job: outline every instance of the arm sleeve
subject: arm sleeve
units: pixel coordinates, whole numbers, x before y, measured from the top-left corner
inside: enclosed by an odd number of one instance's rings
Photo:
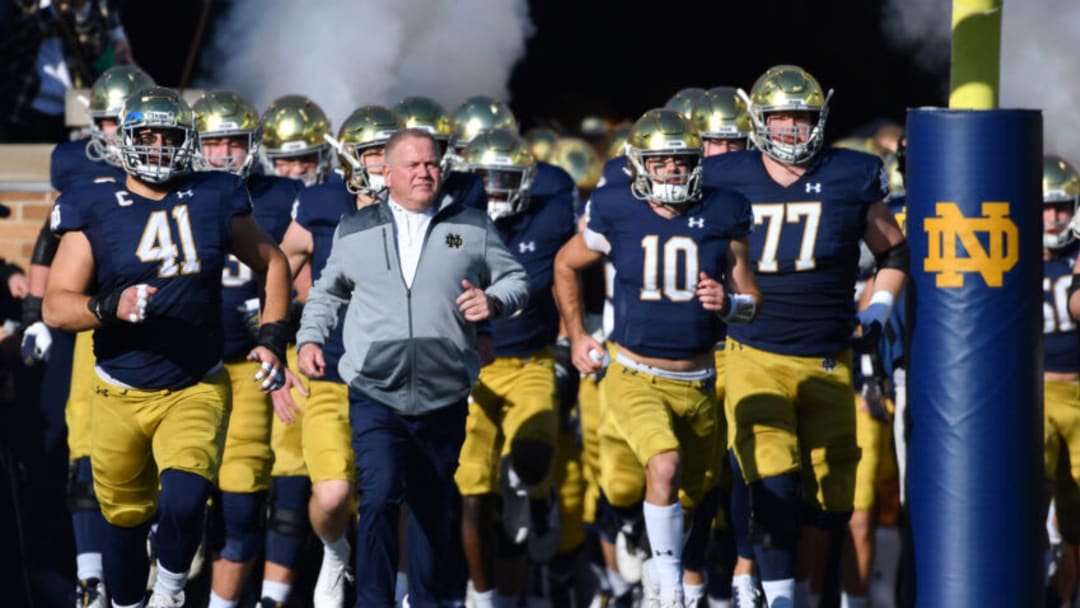
[[[40,230],[33,249],[30,261],[31,265],[51,266],[53,260],[56,254],[60,240],[58,236],[50,230],[50,222],[46,222]]]
[[[526,271],[516,258],[505,246],[493,222],[485,214],[485,220],[487,231],[485,242],[485,260],[490,281],[485,288],[486,294],[497,299],[502,304],[502,317],[511,316],[524,308],[527,303],[529,286]]]
[[[340,312],[349,301],[354,284],[347,271],[351,260],[354,264],[356,257],[348,255],[349,244],[344,242],[339,229],[335,231],[329,257],[320,277],[311,288],[303,310],[301,325],[296,338],[297,345],[308,343],[323,344],[332,331],[338,324]]]

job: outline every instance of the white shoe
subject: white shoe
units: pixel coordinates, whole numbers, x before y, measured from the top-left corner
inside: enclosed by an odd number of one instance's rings
[[[627,530],[621,529],[617,534],[615,542],[615,553],[616,563],[619,573],[627,583],[633,585],[642,581],[643,564],[647,558],[647,554],[638,547],[630,540]]]
[[[739,590],[733,587],[731,603],[732,608],[764,608],[765,604],[764,598],[760,590],[755,586],[752,590],[749,597],[745,597]]]
[[[109,603],[104,583],[96,578],[90,578],[92,579],[82,580],[77,583],[76,590],[76,608],[109,608]]]
[[[643,606],[650,608],[666,608],[667,604],[663,603],[660,598],[661,594],[660,587],[654,581],[651,571],[653,564],[651,559],[646,559],[641,566],[641,583],[643,595]],[[682,608],[681,597],[680,593],[679,608]]]
[[[156,592],[152,594],[145,608],[182,608],[185,603],[185,597],[182,590],[177,596],[170,596]]]
[[[352,582],[353,577],[348,571],[347,564],[338,560],[328,551],[324,550],[324,554],[318,578],[314,587],[312,601],[314,608],[342,608],[344,602],[346,582]]]

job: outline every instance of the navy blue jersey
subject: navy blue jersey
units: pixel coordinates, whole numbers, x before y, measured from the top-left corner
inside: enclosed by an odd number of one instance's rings
[[[603,167],[601,179],[598,187],[609,186],[629,186],[631,178],[628,167],[628,159],[625,155],[621,155],[606,161]]]
[[[1074,243],[1066,249],[1056,252],[1053,258],[1044,261],[1043,295],[1044,327],[1044,372],[1074,373],[1080,371],[1080,337],[1077,333],[1077,325],[1068,312],[1068,289],[1072,280],[1072,271],[1080,248],[1080,244]]]
[[[731,187],[752,201],[755,228],[750,238],[751,256],[764,304],[754,322],[730,327],[730,335],[739,341],[767,351],[796,356],[818,356],[838,354],[848,346],[855,323],[854,288],[858,272],[859,242],[866,230],[868,205],[886,198],[888,178],[878,157],[844,149],[830,148],[821,151],[802,177],[785,189],[768,175],[759,151],[734,152],[705,158],[703,172],[705,185]]]
[[[52,151],[50,161],[50,179],[53,190],[63,192],[76,183],[88,182],[101,178],[113,178],[117,184],[123,184],[126,178],[125,172],[120,168],[111,165],[103,161],[91,161],[86,154],[86,147],[91,138],[87,137],[79,140],[58,144]]]
[[[181,388],[198,382],[223,356],[223,339],[220,310],[222,269],[231,245],[231,224],[234,216],[252,212],[248,191],[239,177],[218,172],[184,175],[165,198],[157,202],[131,193],[121,184],[107,183],[78,184],[62,194],[53,208],[52,227],[55,232],[82,231],[88,239],[94,256],[96,291],[109,292],[142,283],[156,287],[144,323],[132,324],[122,321],[96,329],[94,335],[94,352],[99,366],[111,377],[127,385],[143,389]]]
[[[571,177],[560,168],[541,163],[530,193],[529,205],[516,215],[494,222],[506,246],[524,267],[529,277],[529,294],[528,305],[521,314],[494,320],[492,326],[497,357],[526,356],[554,343],[558,333],[559,319],[552,292],[554,259],[559,249],[576,231],[573,209],[574,205],[574,183]]]
[[[315,185],[301,189],[297,198],[298,203],[295,213],[296,222],[311,233],[313,244],[312,258],[310,262],[312,283],[318,280],[330,254],[334,233],[342,215],[356,211],[356,196],[348,191],[343,182]],[[325,363],[325,374],[320,380],[342,383],[338,370],[338,362],[344,353],[343,332],[343,323],[345,315],[341,314],[337,325],[323,344],[323,351]],[[365,263],[362,259],[356,263]]]
[[[626,185],[600,188],[592,193],[587,214],[587,229],[603,235],[610,245],[609,257],[616,270],[614,284],[614,329],[609,339],[641,355],[671,359],[689,358],[713,349],[724,324],[716,313],[705,310],[695,296],[700,271],[723,282],[730,240],[750,234],[752,217],[749,201],[731,190],[707,189],[700,201],[687,204],[683,215],[668,219],[656,214],[647,202],[635,199]]]
[[[445,193],[450,193],[462,204],[486,211],[487,203],[487,197],[483,182],[479,176],[469,172],[451,171],[444,179],[440,190]]]
[[[234,255],[228,255],[222,275],[222,320],[225,339],[224,360],[233,360],[244,357],[255,345],[255,338],[246,322],[247,314],[242,310],[246,301],[259,297],[257,281],[251,269],[238,260]],[[297,180],[253,174],[246,181],[254,208],[253,214],[256,221],[275,243],[280,243],[291,219],[291,210],[303,184]]]

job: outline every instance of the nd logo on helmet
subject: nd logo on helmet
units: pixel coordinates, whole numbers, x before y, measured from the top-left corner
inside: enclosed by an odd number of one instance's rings
[[[924,229],[928,234],[928,253],[924,263],[924,271],[937,273],[936,286],[940,288],[953,288],[964,287],[964,273],[979,273],[988,287],[1002,287],[1003,275],[1014,267],[1018,260],[1018,227],[1009,217],[1009,202],[983,202],[981,208],[982,217],[966,217],[954,202],[937,202],[936,207],[937,216],[924,219]],[[957,241],[961,244],[967,256],[958,256]],[[985,241],[989,246],[989,252],[983,245],[979,234],[985,235]]]

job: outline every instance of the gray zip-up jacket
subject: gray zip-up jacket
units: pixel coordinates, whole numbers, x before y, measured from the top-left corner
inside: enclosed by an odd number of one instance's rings
[[[455,301],[463,291],[461,280],[466,279],[500,302],[502,315],[512,315],[526,305],[528,284],[525,270],[505,247],[487,213],[456,203],[450,195],[442,195],[441,202],[428,227],[411,289],[406,286],[400,267],[393,214],[385,201],[344,216],[335,233],[330,254],[320,277],[310,291],[297,337],[298,347],[306,343],[323,344],[336,325],[342,305],[347,305],[343,330],[345,352],[338,367],[342,379],[365,396],[407,415],[422,414],[465,400],[478,376],[481,362],[475,349],[476,327],[461,314]]]

